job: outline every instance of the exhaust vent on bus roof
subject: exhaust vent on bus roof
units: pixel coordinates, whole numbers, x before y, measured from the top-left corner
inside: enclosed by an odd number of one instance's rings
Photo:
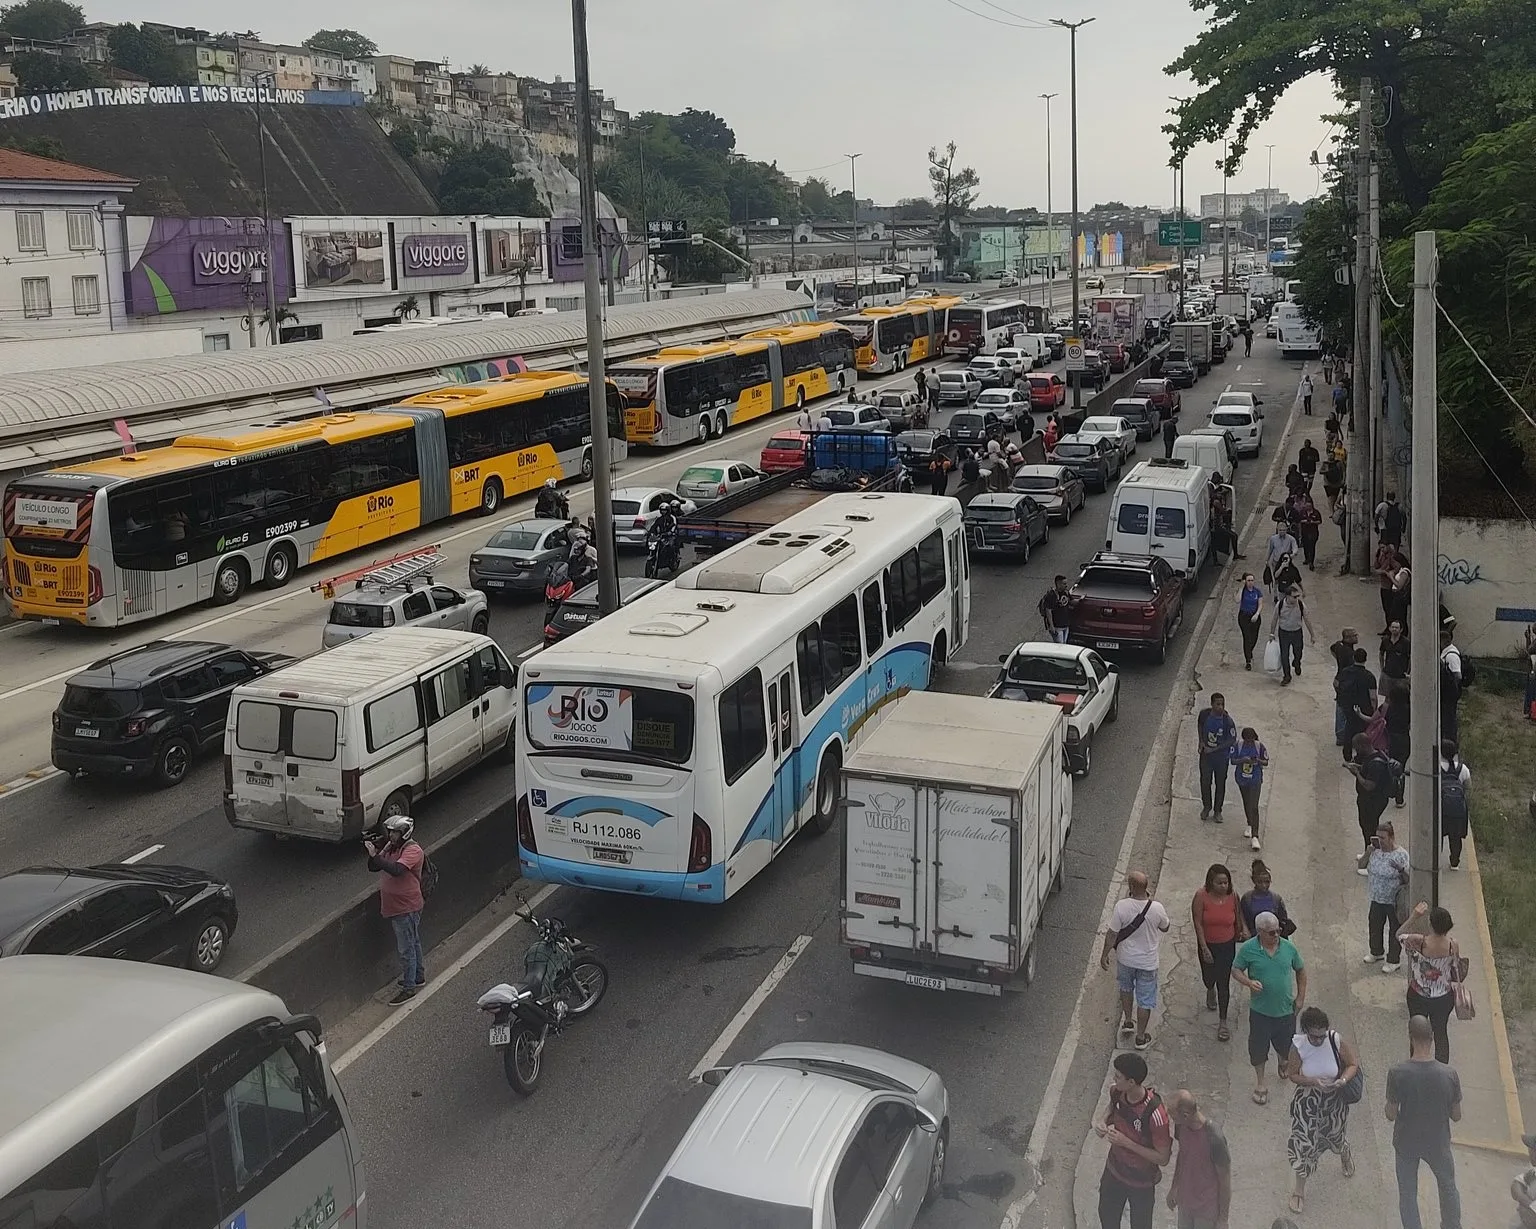
[[[853,552],[853,543],[845,533],[835,528],[828,527],[793,531],[768,531],[695,571],[693,588],[775,594],[787,594],[799,591]]]
[[[670,638],[678,638],[683,637],[703,627],[709,622],[705,615],[688,612],[667,612],[643,623],[639,623],[629,629],[629,634]]]

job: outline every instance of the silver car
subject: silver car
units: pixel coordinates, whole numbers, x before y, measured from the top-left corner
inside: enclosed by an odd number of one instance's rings
[[[811,1042],[781,1044],[734,1068],[707,1071],[704,1079],[717,1087],[662,1170],[631,1229],[719,1229],[745,1225],[805,1229],[859,1226],[863,1229],[909,1229],[941,1191],[950,1129],[947,1090],[938,1074],[915,1062],[866,1047]]]
[[[469,559],[469,581],[472,588],[490,594],[509,592],[543,592],[548,566],[567,556],[569,547],[567,522],[556,519],[535,518],[517,522],[496,531]]]
[[[649,527],[657,520],[664,505],[672,500],[682,504],[682,514],[689,514],[697,510],[697,504],[691,499],[681,497],[673,491],[662,487],[647,486],[643,487],[623,487],[613,491],[611,503],[617,544],[622,547],[645,548]]]
[[[763,475],[752,466],[742,461],[718,458],[698,462],[689,466],[679,478],[676,489],[679,496],[704,503],[720,498],[736,490],[761,482]]]
[[[362,583],[354,592],[334,598],[322,639],[323,648],[328,649],[366,635],[379,628],[412,626],[466,631],[487,634],[490,622],[488,598],[480,591],[432,583],[429,579],[382,585]]]

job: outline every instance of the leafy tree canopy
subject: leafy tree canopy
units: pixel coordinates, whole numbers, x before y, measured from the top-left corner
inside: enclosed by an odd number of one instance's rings
[[[108,44],[114,64],[144,77],[153,85],[179,84],[189,80],[189,70],[168,38],[157,31],[130,23],[124,23],[114,27],[108,34]]]
[[[484,144],[470,147],[460,146],[445,161],[437,184],[437,196],[440,207],[447,214],[479,214],[525,216],[546,216],[548,211],[539,199],[532,181],[519,175],[510,154],[494,146]]]
[[[82,7],[64,0],[19,0],[19,2],[0,7],[0,30],[15,37],[47,41],[59,41],[87,22]]]
[[[671,129],[683,144],[699,152],[722,154],[727,154],[734,150],[736,138],[734,132],[722,118],[712,112],[688,108],[681,114],[672,118]]]
[[[952,228],[952,224],[962,218],[973,208],[978,194],[980,182],[977,172],[972,167],[956,168],[957,146],[952,140],[941,152],[936,146],[928,151],[928,173],[934,202],[942,227],[939,238],[939,255],[948,268],[957,250],[959,241]]]
[[[18,83],[18,89],[23,93],[45,93],[90,88],[103,85],[105,79],[90,66],[78,61],[42,52],[23,52],[14,56],[11,66]]]
[[[371,57],[378,53],[377,43],[358,32],[348,28],[320,29],[304,40],[303,46],[318,51],[323,51],[349,59],[359,60]]]

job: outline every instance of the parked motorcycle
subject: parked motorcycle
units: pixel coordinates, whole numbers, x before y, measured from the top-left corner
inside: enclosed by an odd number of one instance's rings
[[[561,1034],[569,1023],[593,1011],[606,992],[609,974],[606,965],[592,953],[594,948],[568,933],[562,920],[552,917],[538,918],[527,908],[516,912],[538,930],[538,936],[524,954],[524,980],[498,984],[480,996],[476,1007],[491,1015],[488,1044],[501,1051],[505,1074],[510,1085],[523,1096],[532,1095],[539,1083],[544,1048],[550,1036]]]

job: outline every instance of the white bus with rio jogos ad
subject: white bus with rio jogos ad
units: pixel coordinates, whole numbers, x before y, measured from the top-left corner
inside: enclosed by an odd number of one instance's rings
[[[717,556],[525,662],[519,681],[521,714],[517,724],[517,825],[522,873],[528,879],[663,898],[721,903],[768,864],[801,827],[824,833],[835,821],[841,763],[888,703],[910,690],[928,688],[933,671],[965,643],[969,617],[969,577],[959,504],[948,497],[851,492],[833,495]]]

